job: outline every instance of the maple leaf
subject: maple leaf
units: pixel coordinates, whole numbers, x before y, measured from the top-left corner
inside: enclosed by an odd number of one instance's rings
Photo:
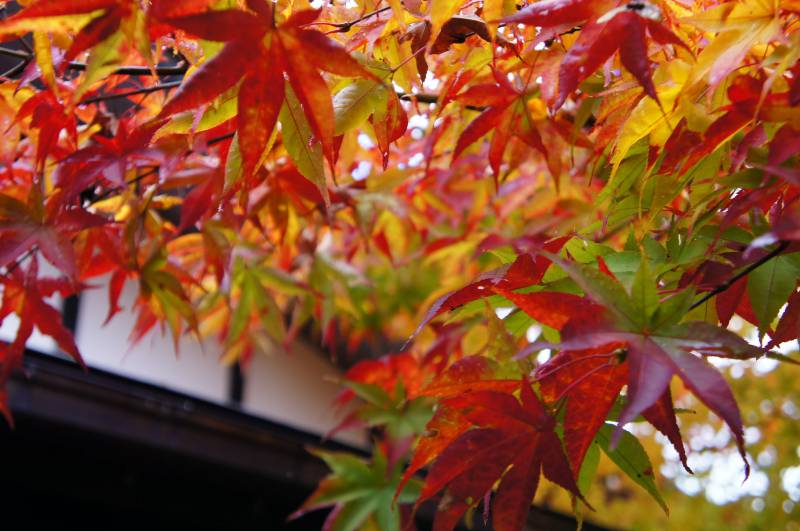
[[[387,168],[389,160],[389,148],[390,144],[401,138],[408,128],[408,117],[400,102],[396,94],[392,92],[388,98],[388,102],[385,109],[382,107],[376,110],[370,118],[376,138],[378,147],[382,156],[383,170]]]
[[[43,170],[47,155],[54,155],[58,158],[59,152],[59,136],[62,131],[66,131],[69,143],[72,150],[77,144],[77,121],[75,117],[51,90],[45,90],[36,94],[27,100],[20,108],[16,117],[16,121],[20,121],[30,117],[30,127],[38,130],[37,149],[35,158],[38,169]]]
[[[566,399],[564,419],[564,437],[566,450],[576,478],[591,443],[608,418],[624,385],[628,384],[628,368],[625,362],[627,352],[625,342],[604,344],[597,348],[574,351],[564,350],[536,370],[533,377],[539,382],[543,399],[546,403],[557,404],[561,399]],[[643,417],[670,439],[684,466],[689,470],[685,451],[675,417],[670,392],[668,387],[657,401],[643,412]],[[569,338],[581,333],[576,322],[563,330],[563,337]]]
[[[432,464],[425,481],[417,505],[444,490],[434,522],[434,530],[441,531],[453,529],[465,512],[478,504],[499,479],[499,486],[492,502],[492,526],[499,531],[520,529],[524,523],[537,487],[540,474],[582,499],[560,440],[555,431],[556,421],[548,413],[524,377],[519,383],[520,399],[511,394],[494,391],[477,391],[465,393],[440,403],[440,408],[456,411],[460,421],[466,423],[467,429],[437,429],[437,424],[442,422],[446,415],[438,413],[427,427],[440,439],[437,445],[444,448]]]
[[[424,369],[418,360],[413,355],[405,353],[384,356],[377,360],[362,360],[347,371],[344,376],[346,381],[379,386],[385,393],[393,393],[399,384],[409,396],[413,397],[417,396],[424,377]],[[339,405],[344,405],[351,401],[356,395],[353,390],[343,390],[334,401]]]
[[[493,70],[495,83],[479,84],[472,86],[453,99],[464,105],[484,110],[464,128],[456,143],[453,153],[453,160],[457,158],[471,145],[488,133],[493,131],[488,150],[488,158],[497,186],[504,155],[512,138],[518,139],[526,146],[539,152],[544,158],[552,175],[556,178],[557,187],[561,169],[561,162],[556,147],[560,148],[570,143],[585,148],[592,148],[591,142],[582,135],[576,134],[564,123],[558,119],[548,120],[545,103],[539,97],[533,97],[528,89],[511,84],[500,71]]]
[[[558,95],[553,106],[557,111],[580,83],[591,75],[619,49],[621,63],[637,80],[651,98],[658,100],[651,76],[651,63],[647,53],[646,33],[662,45],[671,44],[689,48],[666,27],[660,24],[661,13],[658,7],[648,2],[631,2],[622,7],[616,8],[583,26],[577,41],[569,48],[560,66]],[[578,9],[574,11],[566,8],[551,11],[544,7],[531,11],[526,23],[537,24],[538,19],[550,17],[555,21],[577,21],[594,12],[595,7],[590,7],[588,2],[577,2]],[[525,22],[526,16],[519,21]]]
[[[497,362],[483,356],[476,355],[463,358],[453,363],[419,392],[420,396],[431,397],[441,400],[479,391],[494,391],[504,393],[513,393],[519,386],[519,373],[514,373],[512,379],[508,370],[503,370]],[[465,422],[459,409],[438,407],[433,417],[426,427],[426,431],[436,435],[431,437],[427,436],[422,438],[415,449],[414,454],[401,482],[400,487],[418,471],[435,459],[457,436],[470,428],[469,423]]]
[[[519,356],[524,356],[544,348],[552,348],[567,352],[584,351],[601,351],[608,361],[596,366],[583,364],[586,370],[568,385],[578,386],[582,380],[615,365],[614,349],[624,348],[628,390],[626,404],[621,411],[614,441],[620,436],[622,427],[656,404],[668,390],[672,376],[677,375],[698,398],[725,421],[733,433],[748,474],[750,469],[745,455],[742,423],[738,407],[729,387],[720,373],[698,355],[743,358],[754,358],[762,355],[764,351],[750,345],[737,335],[724,329],[702,322],[677,323],[690,302],[691,291],[675,297],[670,304],[659,304],[657,292],[644,258],[629,293],[613,278],[603,272],[555,257],[551,257],[593,300],[605,308],[605,315],[597,313],[592,320],[585,317],[568,322],[564,327],[560,343],[537,342],[524,349]],[[676,436],[670,427],[668,435],[671,440]],[[553,365],[562,363],[556,355]],[[577,450],[572,453],[577,459],[581,452]]]
[[[599,16],[613,6],[615,2],[611,1],[581,0],[543,0],[528,5],[516,13],[503,19],[504,23],[523,24],[540,27],[544,29],[563,26],[572,26],[580,24]]]
[[[7,266],[32,249],[37,248],[47,260],[74,281],[77,276],[77,263],[71,240],[72,235],[88,228],[99,226],[109,221],[105,218],[63,201],[63,194],[52,195],[43,205],[38,185],[34,184],[31,188],[27,204],[9,195],[0,194],[0,233],[3,237],[0,246],[0,266]]]
[[[490,105],[467,126],[459,137],[453,152],[453,159],[458,158],[465,149],[490,131],[494,132],[489,148],[489,162],[497,181],[504,152],[511,135],[517,136],[527,144],[547,157],[547,151],[538,130],[534,124],[527,106],[527,97],[506,81],[500,83],[473,86],[456,99],[467,105],[479,101]],[[502,81],[501,74],[494,76]]]
[[[418,479],[397,488],[403,461],[391,460],[391,448],[376,444],[371,463],[345,453],[314,450],[313,454],[323,460],[331,470],[300,508],[289,516],[290,521],[310,511],[333,506],[323,528],[334,530],[349,530],[360,529],[370,524],[377,529],[388,531],[398,531],[413,528],[413,521],[408,513],[401,510],[401,505],[413,502],[419,494],[420,486]]]
[[[58,310],[46,303],[44,299],[56,293],[67,295],[74,291],[74,287],[69,283],[59,279],[38,278],[38,260],[33,255],[28,264],[27,270],[23,272],[21,267],[17,267],[0,279],[3,286],[2,299],[0,306],[0,323],[11,313],[17,314],[20,321],[14,341],[9,345],[0,345],[0,408],[11,423],[10,416],[5,401],[5,385],[13,370],[21,366],[26,343],[36,327],[42,334],[52,337],[61,350],[83,365],[84,363],[72,334],[62,323],[62,318]]]
[[[201,64],[163,107],[160,116],[165,117],[195,108],[212,100],[240,81],[237,124],[244,171],[248,175],[255,170],[277,121],[284,98],[284,74],[302,106],[312,131],[322,145],[324,154],[332,166],[334,159],[334,116],[330,92],[319,70],[345,77],[362,77],[379,81],[347,53],[342,45],[317,31],[303,28],[319,17],[320,10],[299,11],[278,26],[274,26],[272,4],[263,0],[252,0],[247,4],[251,11],[229,10],[209,11],[190,15],[162,17],[163,22],[201,38],[227,42],[219,53]],[[155,7],[155,13],[164,12],[164,8]]]
[[[209,212],[213,213],[215,205],[218,201],[224,185],[223,176],[220,172],[214,172],[206,178],[203,182],[188,193],[181,206],[181,216],[178,231],[182,232],[196,224],[200,219],[209,214]]]
[[[112,139],[97,134],[93,138],[96,144],[76,151],[59,163],[55,180],[58,186],[64,190],[65,197],[72,198],[87,189],[99,178],[116,187],[126,187],[126,174],[130,166],[136,166],[140,163],[145,162],[155,165],[164,162],[164,156],[159,150],[150,147],[150,143],[156,131],[164,122],[150,123],[138,128],[131,129],[131,124],[126,120],[120,120],[117,131]]]
[[[72,30],[77,32],[71,44],[57,62],[62,72],[71,61],[87,50],[91,50],[84,78],[80,86],[72,92],[72,101],[77,102],[90,86],[114,70],[121,60],[120,49],[123,35],[131,40],[143,59],[150,61],[150,41],[146,29],[144,14],[136,0],[38,0],[0,24],[0,35],[28,31],[39,32]],[[41,65],[42,61],[53,61],[48,49],[46,53],[47,58],[42,58],[38,49],[37,58]],[[52,65],[47,65],[43,69],[52,69]]]
[[[352,367],[345,374],[343,384],[346,388],[335,399],[335,405],[341,409],[358,396],[365,403],[343,418],[339,424],[327,433],[325,437],[331,437],[341,429],[368,426],[380,426],[396,440],[403,440],[411,435],[420,433],[431,416],[429,400],[419,399],[419,389],[425,378],[425,367],[411,354],[405,353],[385,356],[377,360],[363,360]]]
[[[470,284],[453,292],[441,296],[434,302],[405,345],[410,343],[432,319],[441,314],[478,299],[494,295],[493,288],[512,290],[536,284],[541,280],[550,264],[549,259],[542,255],[534,256],[528,252],[517,257],[513,263],[482,275]],[[566,241],[565,237],[547,241],[542,247],[551,252],[558,252]]]
[[[111,0],[39,0],[30,3],[25,9],[3,21],[0,30],[3,34],[27,32],[44,28],[69,28],[82,26],[93,19],[96,12],[100,11],[107,15],[107,11],[112,11],[120,9],[121,5],[131,3],[127,1]],[[86,40],[92,32],[88,31],[79,33],[78,42]],[[71,55],[75,57],[81,51],[85,50],[98,42],[96,40]],[[104,19],[103,14],[98,19]]]
[[[770,342],[766,348],[772,348],[782,343],[800,338],[800,292],[795,291],[790,297]]]
[[[686,121],[682,120],[671,134],[665,146],[666,155],[659,170],[664,173],[678,172],[685,173],[727,141],[751,122],[760,113],[766,120],[773,116],[784,115],[787,111],[786,93],[772,94],[762,99],[763,82],[748,76],[738,76],[727,90],[728,97],[731,103],[721,108],[724,113],[712,122],[702,134],[688,129]],[[791,154],[792,138],[787,131],[777,138],[768,161],[768,165],[777,165],[784,161],[784,148]]]
[[[625,344],[612,342],[593,348],[574,352],[564,351],[534,371],[534,377],[541,385],[542,396],[546,403],[556,404],[564,397],[569,401],[564,418],[564,436],[566,449],[576,480],[587,450],[605,421],[628,377],[625,361]],[[549,292],[534,292],[521,294],[495,288],[496,291],[539,322],[560,331],[563,338],[578,337],[594,329],[594,323],[605,312],[601,306],[589,300],[569,293]],[[671,406],[671,399],[667,388],[661,400],[644,412],[645,418],[666,435],[673,444],[687,469],[686,456]],[[607,270],[604,263],[600,260],[601,268]],[[669,408],[662,407],[665,400]]]
[[[687,23],[694,25],[710,34],[716,34],[697,57],[697,63],[693,70],[692,83],[706,77],[710,88],[715,88],[742,64],[755,45],[768,43],[780,33],[780,23],[777,13],[779,2],[762,2],[758,0],[744,0],[736,3],[723,3],[705,10],[697,15],[686,19]]]
[[[445,53],[454,44],[463,43],[470,37],[475,36],[487,42],[492,42],[489,28],[485,22],[477,17],[469,15],[457,15],[451,10],[459,8],[457,3],[437,2],[438,10],[442,15],[432,15],[431,19],[438,18],[440,20],[425,20],[411,24],[400,42],[410,40],[412,53],[414,54],[420,79],[424,80],[429,68],[425,55],[425,51],[433,55]],[[498,45],[507,46],[507,41],[498,34],[495,38]],[[436,38],[430,41],[436,33]]]

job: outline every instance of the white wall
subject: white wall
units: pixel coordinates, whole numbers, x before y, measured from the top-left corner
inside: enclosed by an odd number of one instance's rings
[[[138,288],[135,282],[127,282],[119,303],[125,309],[115,316],[106,326],[101,326],[108,312],[108,293],[106,285],[82,292],[76,332],[76,343],[88,365],[212,401],[223,403],[227,401],[229,371],[217,361],[218,354],[211,345],[203,349],[201,345],[187,337],[181,339],[179,354],[175,353],[172,338],[168,332],[162,336],[159,329],[154,329],[137,344],[132,346],[128,339],[137,317],[131,312]]]
[[[119,303],[125,309],[107,325],[101,327],[108,310],[108,291],[105,285],[82,293],[75,340],[88,365],[219,403],[228,403],[230,370],[219,362],[221,347],[210,340],[202,346],[190,337],[184,337],[181,342],[179,354],[175,355],[171,334],[154,330],[133,347],[128,340],[136,317],[130,312],[138,287],[135,282],[128,282]],[[338,385],[325,380],[340,373],[316,348],[298,341],[289,353],[276,348],[274,352],[256,354],[245,373],[245,391],[242,407],[246,412],[323,436],[340,420],[332,414],[331,404],[339,389]],[[362,432],[342,432],[335,439],[352,444],[364,445],[366,438]]]
[[[245,374],[246,383],[243,407],[248,412],[274,420],[293,427],[320,434],[324,434],[337,425],[340,418],[334,415],[331,403],[341,388],[330,379],[339,375],[339,371],[312,346],[302,341],[293,343],[290,353],[280,349],[254,357]],[[365,433],[349,431],[340,432],[335,439],[362,447],[366,441]]]

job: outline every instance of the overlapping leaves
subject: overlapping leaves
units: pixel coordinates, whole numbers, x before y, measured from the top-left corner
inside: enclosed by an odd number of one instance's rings
[[[244,170],[247,174],[254,172],[266,148],[285,98],[284,75],[288,80],[303,109],[314,136],[321,143],[324,154],[331,164],[334,159],[334,114],[329,89],[320,74],[321,70],[348,77],[374,78],[335,41],[315,30],[303,28],[317,19],[319,11],[298,12],[276,27],[272,4],[263,0],[252,0],[247,4],[251,11],[229,10],[211,11],[175,16],[165,7],[154,7],[155,14],[164,13],[162,21],[203,39],[226,42],[220,52],[200,65],[160,111],[163,117],[194,109],[212,100],[239,82],[237,123]]]
[[[499,480],[499,485],[491,506],[493,528],[499,530],[519,529],[523,526],[541,474],[577,496],[581,496],[564,452],[561,440],[555,432],[556,422],[547,412],[527,380],[523,379],[518,383],[519,399],[509,392],[482,390],[463,393],[441,402],[440,408],[428,426],[434,443],[422,441],[418,454],[433,443],[438,450],[425,481],[418,504],[444,490],[434,522],[434,530],[452,530],[465,512],[479,504]],[[406,480],[412,472],[413,468],[406,473]]]

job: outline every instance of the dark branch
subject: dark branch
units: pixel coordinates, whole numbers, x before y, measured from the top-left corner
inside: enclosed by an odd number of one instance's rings
[[[162,90],[166,90],[177,87],[181,84],[180,80],[162,83],[148,87],[134,89],[123,92],[106,94],[86,99],[80,102],[80,105],[84,105],[121,98],[142,94],[146,94]]]
[[[721,284],[716,287],[702,297],[691,306],[690,309],[695,309],[715,296],[729,289],[739,280],[743,278],[756,269],[782,253],[789,245],[789,241],[781,241],[777,247],[760,259],[753,262]]]
[[[329,33],[345,33],[349,31],[354,26],[370,17],[378,15],[392,8],[389,6],[385,6],[387,7],[380,8],[364,15],[357,19],[350,21],[339,23],[323,23],[329,25],[336,28]]]
[[[222,142],[235,136],[235,132],[230,132],[232,133],[227,133],[210,139],[206,142],[209,146]]]
[[[182,75],[186,73],[188,65],[184,63],[174,65],[163,65],[152,68],[145,66],[122,66],[116,69],[111,75],[149,76],[154,74],[158,76]],[[3,47],[0,47],[0,55],[19,58],[26,60],[33,60],[33,55],[27,52]],[[67,66],[68,69],[76,71],[85,71],[88,65],[82,62],[72,61]]]
[[[400,100],[429,104],[437,104],[441,95],[432,93],[418,93],[418,94],[398,92],[398,96]],[[482,111],[486,109],[485,107],[468,105],[465,108],[476,111]]]
[[[0,78],[7,78],[5,79],[11,78],[16,75],[21,73],[26,68],[30,61],[30,59],[24,59],[24,60],[1,75],[0,74]]]
[[[401,100],[408,101],[415,101],[420,103],[433,104],[438,103],[439,94],[422,93],[416,94],[402,93],[397,94]]]
[[[145,66],[122,66],[117,68],[111,75],[150,76],[154,74],[160,76],[182,75],[186,73],[188,66],[184,62],[176,65],[166,65],[156,66],[152,69]],[[87,63],[71,62],[68,66],[69,70],[84,71],[87,67]]]
[[[157,174],[160,170],[160,166],[156,166],[130,180],[126,181],[125,186],[129,186],[137,183],[150,176]],[[91,203],[93,204],[109,197],[114,193],[120,190],[121,187],[115,187],[113,188],[109,188],[92,198]],[[235,133],[226,133],[209,139],[206,143],[209,146],[225,141],[234,137]],[[86,189],[90,191],[92,187]]]
[[[11,49],[3,47],[0,47],[0,54],[10,57],[13,57],[21,59],[29,60],[32,58],[32,54],[24,51]]]

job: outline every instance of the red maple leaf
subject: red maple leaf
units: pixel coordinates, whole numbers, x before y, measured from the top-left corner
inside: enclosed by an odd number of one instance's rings
[[[284,74],[299,99],[314,134],[321,144],[326,157],[332,165],[335,159],[334,114],[329,88],[319,72],[324,71],[341,76],[377,79],[347,53],[342,45],[317,31],[303,28],[315,21],[320,13],[319,9],[296,12],[282,24],[275,26],[272,3],[263,0],[248,0],[249,11],[226,9],[176,16],[169,6],[170,2],[157,2],[152,12],[169,25],[205,39],[227,43],[219,53],[206,61],[186,80],[162,109],[160,117],[194,109],[212,100],[241,81],[238,96],[238,130],[244,170],[246,174],[252,173],[261,157],[276,123],[284,98]]]
[[[378,146],[382,156],[382,162],[384,170],[387,168],[389,159],[389,145],[399,139],[406,131],[408,127],[408,117],[400,102],[399,98],[393,91],[389,96],[387,107],[385,110],[381,109],[370,116],[370,121],[373,126]]]
[[[540,255],[535,257],[529,253],[523,253],[513,263],[482,275],[466,286],[455,291],[442,296],[433,303],[413,334],[406,344],[411,342],[432,319],[446,312],[478,299],[495,295],[495,289],[512,290],[536,284],[540,282],[551,262],[547,257]],[[550,252],[558,252],[566,242],[568,238],[557,238],[544,243],[541,247]]]
[[[74,285],[62,279],[38,278],[38,262],[35,256],[30,259],[27,271],[23,272],[20,267],[16,267],[0,279],[3,286],[2,301],[0,308],[0,324],[9,315],[13,313],[19,316],[20,322],[14,341],[9,345],[0,344],[0,409],[11,424],[11,420],[5,401],[5,385],[12,371],[21,365],[26,343],[33,331],[34,326],[42,333],[53,338],[61,349],[82,365],[84,364],[71,332],[63,326],[60,312],[45,302],[45,298],[57,293],[64,296],[74,292]]]
[[[525,378],[518,383],[520,398],[506,392],[485,390],[470,392],[442,401],[436,415],[428,425],[428,431],[436,435],[419,444],[412,462],[421,460],[417,456],[434,457],[417,505],[444,491],[434,522],[434,529],[440,531],[453,529],[465,512],[478,504],[499,480],[499,486],[492,502],[492,527],[499,531],[520,529],[524,523],[541,474],[578,497],[582,497],[575,482],[561,441],[555,431],[556,421],[545,409]],[[406,473],[404,480],[408,479],[416,468],[412,467]]]
[[[593,348],[571,352],[565,351],[538,368],[534,375],[540,383],[542,396],[546,403],[556,405],[563,399],[567,400],[564,419],[564,435],[566,450],[576,478],[587,450],[607,418],[628,378],[628,369],[624,362],[625,344],[612,342]],[[562,338],[571,338],[593,330],[594,324],[604,313],[603,307],[586,298],[567,293],[551,292],[535,292],[520,294],[496,288],[494,289],[540,323],[561,331]],[[686,467],[686,457],[671,404],[668,388],[663,397],[669,406],[664,408],[661,400],[644,412],[645,418],[665,434],[673,443]],[[604,273],[611,275],[604,263],[600,261]]]
[[[514,14],[502,20],[506,23],[524,24],[546,28],[550,28],[562,26],[572,26],[580,24],[599,16],[617,3],[612,0],[543,0],[529,5]]]
[[[85,229],[102,225],[108,222],[106,218],[89,212],[82,208],[63,201],[63,194],[55,193],[43,204],[38,183],[31,187],[27,203],[7,195],[0,194],[0,259],[0,266],[7,266],[25,253],[36,247],[46,259],[73,280],[77,278],[77,266],[71,238],[76,233]]]
[[[768,348],[772,348],[784,342],[796,340],[800,338],[800,292],[794,292],[789,299],[785,310],[779,321]]]
[[[30,117],[30,127],[38,130],[38,138],[35,158],[37,169],[42,170],[47,156],[53,156],[57,158],[72,151],[77,144],[77,121],[75,116],[51,90],[44,90],[29,98],[20,108],[16,117],[17,122]],[[59,135],[64,129],[69,145],[70,151],[62,151],[59,147]]]
[[[63,160],[57,169],[55,182],[64,191],[67,198],[72,198],[87,189],[99,178],[115,187],[126,187],[125,177],[128,167],[148,162],[155,166],[164,162],[164,155],[158,150],[149,146],[154,134],[163,122],[152,122],[140,127],[132,127],[128,120],[120,120],[114,137],[109,138],[98,134],[92,137],[94,144],[76,151]]]
[[[387,393],[391,395],[400,383],[406,395],[412,398],[416,397],[424,380],[424,368],[416,358],[409,353],[385,355],[378,360],[362,360],[348,370],[344,375],[344,379],[353,382],[378,386]],[[351,389],[344,389],[335,400],[336,404],[341,406],[350,402],[356,395]]]
[[[135,2],[131,0],[39,0],[5,21],[6,25],[13,25],[19,21],[27,19],[54,17],[92,13],[103,10],[102,14],[95,17],[78,32],[63,58],[63,65],[75,59],[79,54],[95,46],[119,30],[122,20],[131,15],[135,7]]]
[[[589,316],[585,314],[567,322],[561,331],[561,343],[536,342],[522,351],[519,357],[547,348],[562,351],[537,372],[537,379],[545,380],[550,389],[547,396],[555,400],[570,394],[603,402],[587,405],[591,418],[570,421],[573,430],[586,421],[593,430],[573,440],[570,455],[577,470],[587,447],[586,440],[594,437],[623,384],[628,386],[626,402],[620,414],[615,439],[621,434],[622,427],[642,414],[650,415],[655,426],[666,434],[681,454],[682,447],[670,405],[664,404],[672,377],[677,375],[697,397],[726,422],[733,433],[749,474],[749,468],[745,455],[742,423],[738,407],[731,391],[721,374],[701,357],[706,356],[753,358],[763,354],[762,350],[750,345],[737,335],[722,328],[703,322],[677,323],[682,311],[669,311],[669,304],[662,304],[656,312],[641,301],[657,296],[644,283],[652,281],[645,270],[634,284],[631,296],[610,274],[555,257],[551,257],[602,309]],[[691,298],[681,297],[673,308],[682,309]],[[546,381],[561,371],[567,372],[556,380]],[[582,407],[579,400],[570,402],[569,407]]]
[[[567,52],[560,66],[558,96],[554,104],[555,109],[559,109],[580,83],[591,75],[618,50],[624,67],[633,74],[648,96],[658,99],[651,77],[651,65],[648,55],[646,34],[662,45],[677,45],[689,49],[674,33],[659,22],[661,15],[659,7],[647,2],[632,2],[607,12],[598,18],[594,18],[599,12],[594,2],[573,2],[575,9],[570,9],[561,2],[555,2],[560,8],[550,10],[544,6],[531,9],[526,16],[521,12],[508,20],[537,25],[549,21],[550,25],[579,22],[586,19],[590,20],[582,29],[578,38]]]
[[[628,367],[625,361],[625,344],[612,342],[593,349],[573,351],[563,351],[536,370],[534,377],[539,382],[543,399],[547,403],[556,404],[564,398],[564,437],[567,454],[576,477],[588,449],[600,429],[606,421],[624,385],[628,384]],[[670,391],[668,387],[659,400],[643,412],[644,417],[671,441],[688,471],[686,455],[675,417]],[[567,337],[580,332],[571,327],[563,330]]]
[[[453,153],[453,159],[458,158],[465,149],[489,132],[494,131],[489,147],[489,161],[495,177],[499,175],[501,162],[507,145],[512,136],[517,137],[530,147],[540,152],[543,156],[547,157],[547,151],[540,134],[526,107],[527,96],[524,91],[515,87],[505,79],[501,73],[495,72],[497,83],[477,85],[471,87],[455,99],[466,105],[489,105],[486,109],[467,126],[459,137]]]

